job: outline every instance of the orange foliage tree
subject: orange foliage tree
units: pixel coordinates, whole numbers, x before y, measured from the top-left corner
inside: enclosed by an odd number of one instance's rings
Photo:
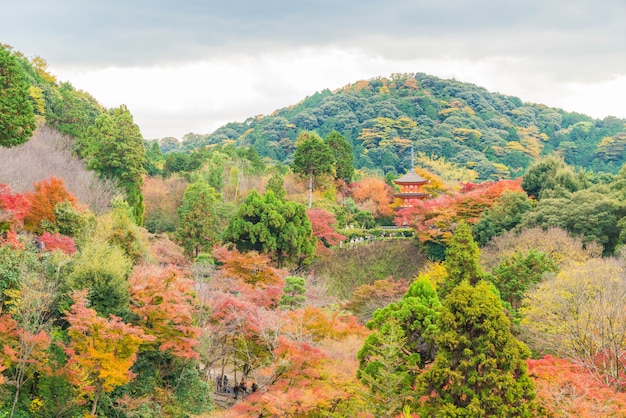
[[[541,359],[528,359],[529,372],[534,381],[537,394],[537,399],[544,409],[545,416],[580,417],[606,418],[623,416],[626,406],[626,393],[616,391],[610,386],[600,382],[582,366],[568,360],[547,355]]]
[[[352,197],[361,210],[370,211],[376,217],[390,216],[393,212],[391,205],[393,201],[393,189],[383,180],[373,177],[368,177],[351,184],[350,186]]]
[[[451,237],[456,224],[463,220],[474,225],[480,218],[481,214],[495,203],[504,191],[523,191],[520,184],[520,180],[500,180],[496,182],[487,182],[479,184],[465,183],[458,193],[450,195],[442,195],[434,199],[419,201],[415,206],[398,210],[394,222],[399,226],[410,226],[414,228],[421,243],[429,241],[439,244],[446,244]]]
[[[86,300],[87,290],[74,292],[72,296],[74,303],[65,316],[70,325],[68,331],[69,343],[63,347],[68,358],[65,370],[69,381],[78,388],[77,399],[82,399],[86,397],[92,400],[91,414],[96,415],[98,401],[102,394],[110,392],[117,387],[125,384],[133,380],[135,376],[130,369],[135,362],[139,348],[143,343],[151,341],[155,338],[147,335],[141,329],[125,323],[118,317],[111,315],[109,319],[98,316],[95,310],[86,307]]]
[[[57,204],[63,202],[70,202],[76,209],[78,204],[77,200],[71,193],[67,191],[63,180],[52,176],[49,180],[44,180],[34,184],[35,191],[32,193],[26,193],[26,197],[31,205],[29,210],[24,220],[25,225],[27,229],[38,233],[43,231],[42,222],[47,222],[54,224],[56,220],[54,209]]]
[[[131,288],[131,307],[133,311],[139,318],[139,324],[147,335],[153,336],[161,351],[170,353],[176,357],[184,359],[195,359],[199,358],[197,350],[201,330],[194,323],[194,315],[196,308],[195,294],[193,292],[194,285],[193,281],[184,277],[183,271],[172,266],[166,267],[144,265],[136,267],[129,280]]]

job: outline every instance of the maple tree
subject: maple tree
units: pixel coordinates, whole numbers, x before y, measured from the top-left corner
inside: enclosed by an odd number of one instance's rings
[[[136,267],[129,279],[131,295],[131,307],[133,311],[139,318],[139,324],[147,335],[153,336],[161,351],[170,353],[174,356],[183,359],[197,359],[200,330],[194,323],[195,303],[195,296],[192,292],[193,286],[193,281],[185,278],[182,271],[172,266],[166,267],[144,265]]]
[[[384,180],[373,177],[367,177],[350,184],[351,195],[361,210],[366,210],[371,212],[376,217],[390,216],[393,212],[391,206],[393,199],[393,190]]]
[[[10,414],[10,418],[14,416],[22,387],[30,377],[37,372],[49,373],[48,358],[47,350],[50,344],[49,332],[51,328],[51,320],[53,312],[53,305],[56,300],[58,291],[56,284],[45,276],[25,268],[20,276],[19,286],[15,289],[11,289],[4,292],[11,298],[7,303],[8,311],[15,320],[16,330],[16,340],[11,352],[13,364],[11,368],[11,382],[15,387],[15,392]]]
[[[317,253],[330,253],[329,247],[338,245],[342,241],[347,238],[335,231],[336,221],[333,214],[323,209],[315,208],[307,210],[307,215],[311,223],[313,234],[317,239]]]
[[[69,324],[68,333],[69,341],[65,346],[65,353],[69,357],[65,369],[68,379],[78,388],[77,399],[86,397],[92,400],[91,414],[95,415],[97,410],[98,402],[103,393],[108,393],[117,387],[129,382],[135,377],[134,373],[130,370],[135,362],[139,348],[144,343],[152,341],[154,337],[147,335],[139,328],[125,323],[118,317],[111,315],[108,319],[98,316],[95,310],[86,307],[86,291],[77,291],[72,294],[73,304],[69,312],[66,312],[65,317]]]
[[[396,225],[401,226],[408,225],[415,228],[417,237],[420,242],[431,242],[442,245],[447,244],[457,223],[463,220],[470,224],[476,224],[480,219],[484,211],[494,205],[505,191],[516,191],[521,192],[520,180],[500,180],[496,182],[486,182],[479,184],[465,183],[458,193],[442,195],[434,199],[418,201],[413,207],[400,209],[397,213],[394,221]]]
[[[75,242],[73,238],[59,234],[52,234],[48,232],[44,232],[39,238],[39,242],[43,244],[43,248],[46,250],[53,251],[57,250],[61,251],[66,254],[73,254],[77,251]]]
[[[34,184],[34,192],[24,194],[31,204],[28,212],[24,219],[25,226],[29,230],[37,232],[42,232],[46,223],[54,225],[56,218],[54,209],[57,204],[68,201],[75,207],[78,203],[77,199],[69,192],[67,191],[63,180],[52,176],[51,178]]]
[[[626,409],[626,393],[617,391],[612,387],[600,382],[581,365],[566,359],[547,355],[540,358],[527,360],[529,372],[533,379],[537,393],[537,400],[543,409],[542,414],[546,416],[573,416],[607,418],[620,416]]]

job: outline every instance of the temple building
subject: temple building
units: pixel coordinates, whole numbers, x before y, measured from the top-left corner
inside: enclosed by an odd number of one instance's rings
[[[417,202],[425,199],[429,197],[429,194],[421,190],[422,186],[430,182],[420,176],[413,169],[403,176],[393,181],[401,188],[399,193],[394,194],[394,198],[399,199],[399,204],[395,209],[400,209],[414,206]]]

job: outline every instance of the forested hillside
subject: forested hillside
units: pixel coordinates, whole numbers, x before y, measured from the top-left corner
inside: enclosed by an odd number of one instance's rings
[[[182,143],[170,138],[145,142],[127,106],[106,109],[87,93],[55,80],[41,58],[30,59],[0,44],[0,417],[204,418],[209,417],[621,417],[626,409],[626,254],[626,170],[623,166],[625,121],[611,118],[600,121],[491,93],[472,85],[417,74],[360,82],[333,93],[325,91],[272,115],[230,124],[207,136],[188,134]],[[422,199],[405,206],[395,181],[414,161]],[[411,162],[410,145],[419,152]]]
[[[262,156],[288,164],[292,158],[298,133],[303,130],[314,130],[324,137],[334,129],[344,135],[353,147],[356,168],[381,169],[384,173],[403,174],[410,166],[410,147],[413,143],[416,151],[434,159],[442,158],[475,171],[480,181],[519,177],[532,162],[545,155],[560,155],[567,164],[591,171],[616,173],[625,162],[626,133],[625,120],[609,117],[599,120],[539,104],[525,103],[519,98],[490,92],[483,88],[454,80],[444,80],[418,72],[414,74],[398,74],[355,83],[334,91],[325,90],[308,97],[298,104],[275,111],[272,115],[258,115],[240,123],[230,123],[208,135],[188,134],[180,145],[165,140],[164,148],[190,151],[209,144],[232,143],[242,146],[251,146]]]

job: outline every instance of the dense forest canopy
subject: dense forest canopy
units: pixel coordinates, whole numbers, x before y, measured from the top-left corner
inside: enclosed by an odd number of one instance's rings
[[[612,117],[599,120],[539,104],[525,103],[519,98],[491,92],[475,85],[454,80],[445,80],[422,73],[412,74],[397,74],[354,83],[334,91],[324,90],[308,97],[298,104],[277,110],[271,114],[252,117],[241,123],[230,123],[207,135],[187,134],[180,145],[164,140],[162,146],[165,152],[173,149],[190,151],[207,145],[229,143],[252,147],[262,156],[288,164],[292,161],[297,135],[303,130],[313,130],[324,137],[334,130],[342,134],[353,147],[355,168],[379,169],[386,173],[402,174],[411,167],[408,149],[413,143],[416,151],[434,159],[443,158],[476,171],[481,181],[520,177],[531,163],[542,156],[556,154],[561,156],[567,164],[592,171],[616,173],[625,161],[626,129],[625,120]]]

